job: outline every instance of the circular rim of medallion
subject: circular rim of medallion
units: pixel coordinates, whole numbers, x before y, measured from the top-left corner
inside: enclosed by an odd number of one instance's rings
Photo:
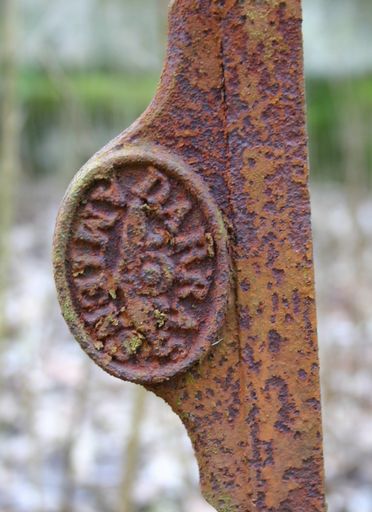
[[[112,150],[104,154],[98,154],[88,161],[75,176],[66,192],[59,210],[55,229],[53,247],[53,261],[55,281],[62,314],[72,333],[83,349],[100,367],[110,374],[123,380],[145,384],[155,384],[168,380],[185,371],[203,358],[209,353],[224,322],[226,313],[229,285],[229,261],[227,245],[227,236],[222,216],[212,196],[203,180],[183,161],[163,150],[151,147],[128,146],[117,150]],[[208,316],[208,326],[202,332],[197,334],[198,343],[192,343],[189,354],[180,361],[173,363],[164,363],[155,368],[138,369],[128,368],[125,364],[106,359],[107,355],[94,348],[94,341],[85,328],[79,312],[75,307],[69,283],[67,254],[70,240],[73,232],[72,228],[76,218],[76,214],[87,191],[95,181],[104,180],[120,167],[124,169],[130,164],[157,167],[182,184],[186,191],[196,199],[202,213],[207,220],[215,245],[215,275],[213,280],[212,301],[214,303]],[[200,339],[205,332],[205,339]]]

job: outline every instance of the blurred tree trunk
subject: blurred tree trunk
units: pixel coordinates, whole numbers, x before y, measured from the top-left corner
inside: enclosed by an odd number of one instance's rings
[[[345,169],[345,179],[348,193],[350,194],[354,204],[359,201],[361,193],[366,190],[368,185],[367,162],[367,152],[368,142],[366,139],[367,127],[364,118],[363,108],[355,94],[353,81],[353,77],[350,77],[345,86],[340,117],[341,139],[343,151],[343,158]]]
[[[92,367],[90,359],[85,358],[81,381],[79,387],[75,390],[74,401],[72,408],[71,417],[68,431],[65,438],[62,451],[63,455],[63,479],[61,493],[61,503],[59,509],[60,512],[71,512],[76,509],[74,501],[76,488],[75,475],[73,456],[73,452],[81,432],[84,421],[87,416],[87,409],[90,391],[89,383],[91,382],[91,371]]]
[[[363,262],[363,258],[369,243],[363,231],[359,218],[360,207],[369,190],[369,186],[367,148],[369,143],[368,136],[368,127],[362,105],[355,93],[353,81],[353,77],[349,78],[344,95],[343,107],[341,111],[341,137],[345,170],[346,197],[349,206],[355,240],[352,246],[354,254],[353,258],[354,264],[353,269],[355,285],[359,288],[363,283],[366,277]],[[368,339],[367,324],[364,320],[362,311],[353,303],[349,310],[355,324],[366,339]]]
[[[1,120],[0,145],[0,339],[4,336],[6,328],[5,323],[5,298],[8,281],[8,269],[10,257],[9,236],[13,213],[13,193],[17,175],[18,167],[19,137],[19,126],[17,88],[16,38],[17,28],[17,0],[3,0],[1,15],[3,37],[2,38],[2,51],[3,55],[2,62]]]
[[[144,418],[146,407],[146,390],[141,386],[136,386],[134,393],[134,399],[131,424],[128,440],[125,446],[123,456],[123,473],[120,492],[120,512],[135,512],[135,507],[133,500],[133,490],[136,478],[139,462],[140,437],[141,427]]]

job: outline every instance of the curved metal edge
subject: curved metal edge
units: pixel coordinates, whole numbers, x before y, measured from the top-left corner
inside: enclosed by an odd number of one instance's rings
[[[212,230],[217,249],[217,273],[214,283],[214,301],[216,305],[215,316],[217,327],[213,333],[215,337],[224,324],[230,281],[230,268],[227,244],[228,239],[222,216],[202,179],[186,164],[179,158],[160,148],[148,145],[144,146],[128,146],[117,151],[112,151],[92,157],[75,176],[66,192],[59,210],[54,234],[53,247],[53,264],[55,281],[62,314],[72,333],[83,349],[93,361],[110,374],[121,379],[141,384],[154,384],[166,381],[183,372],[202,359],[210,352],[214,340],[209,335],[200,346],[191,351],[192,357],[179,364],[176,369],[168,369],[160,376],[143,371],[139,371],[135,374],[123,368],[119,370],[115,365],[105,361],[105,356],[94,350],[72,301],[67,278],[67,267],[66,254],[73,221],[82,196],[86,188],[90,186],[93,180],[105,179],[115,164],[125,165],[132,163],[152,164],[166,169],[169,174],[182,181],[186,189],[190,190],[200,201],[201,207],[208,220]]]

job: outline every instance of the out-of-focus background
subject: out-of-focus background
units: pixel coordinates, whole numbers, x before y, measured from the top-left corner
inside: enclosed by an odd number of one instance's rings
[[[92,364],[72,339],[58,311],[50,260],[52,230],[59,200],[74,173],[87,158],[144,111],[155,90],[165,49],[167,0],[2,0],[0,4],[0,98],[1,102],[0,133],[0,510],[4,512],[208,512],[198,490],[198,473],[191,446],[180,422],[164,403],[135,386],[114,380]],[[372,155],[372,2],[368,0],[303,0],[309,129],[312,173],[312,193],[325,437],[325,448],[329,512],[372,512]]]

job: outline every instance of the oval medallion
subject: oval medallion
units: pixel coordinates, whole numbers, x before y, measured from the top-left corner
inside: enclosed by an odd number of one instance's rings
[[[200,178],[179,161],[137,150],[124,151],[103,161],[99,160],[87,165],[73,182],[61,208],[55,236],[55,275],[64,316],[74,334],[83,347],[96,362],[110,373],[123,379],[138,382],[158,382],[168,379],[193,364],[207,353],[217,338],[218,331],[223,322],[227,297],[229,270],[223,221],[212,198]]]

